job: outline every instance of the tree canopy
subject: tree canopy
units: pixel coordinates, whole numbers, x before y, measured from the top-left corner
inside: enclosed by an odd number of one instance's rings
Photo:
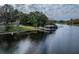
[[[5,22],[5,24],[9,24],[7,23],[11,22],[15,20],[15,11],[13,7],[13,6],[6,4],[3,6],[1,6],[0,10],[0,14],[1,20]]]
[[[47,24],[48,18],[44,13],[37,11],[30,12],[29,14],[25,13],[22,12],[17,10],[18,9],[13,9],[15,8],[11,5],[5,4],[5,5],[0,7],[0,21],[5,22],[3,23],[8,24],[16,21],[17,20],[21,21],[20,22],[20,24],[25,25],[29,25],[37,27],[40,26],[45,26]]]
[[[45,26],[47,22],[48,19],[46,15],[41,12],[35,11],[36,12],[31,12],[28,14],[24,14],[23,18],[21,20],[21,24],[27,25],[31,25],[36,27],[41,26]]]

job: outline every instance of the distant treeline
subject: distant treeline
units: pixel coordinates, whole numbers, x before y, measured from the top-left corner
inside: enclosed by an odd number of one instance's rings
[[[64,22],[70,25],[72,24],[73,25],[78,25],[79,23],[79,19],[71,19],[67,21]]]
[[[58,23],[63,24],[74,25],[79,25],[79,19],[72,19],[68,20],[49,20],[53,23]]]

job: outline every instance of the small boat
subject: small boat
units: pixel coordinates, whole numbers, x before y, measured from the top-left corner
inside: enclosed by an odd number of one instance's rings
[[[55,31],[57,28],[57,26],[51,25],[47,25],[43,27],[39,27],[39,29],[40,31],[49,32]]]
[[[49,31],[53,31],[57,29],[57,26],[55,25],[47,25],[44,27],[51,30]]]

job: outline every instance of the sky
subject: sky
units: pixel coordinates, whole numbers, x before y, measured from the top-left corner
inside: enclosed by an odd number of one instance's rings
[[[15,8],[26,13],[28,13],[32,11],[38,11],[42,12],[47,15],[48,18],[52,20],[68,20],[72,18],[72,19],[79,18],[79,4],[17,4],[13,5]]]

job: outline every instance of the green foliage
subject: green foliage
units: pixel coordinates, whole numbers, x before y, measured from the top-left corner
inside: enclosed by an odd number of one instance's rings
[[[14,7],[10,5],[6,4],[3,6],[1,6],[0,11],[0,19],[1,17],[0,21],[4,22],[8,27],[8,25],[9,23],[16,22],[16,20],[19,20],[20,22],[20,24],[25,25],[37,27],[42,26],[46,26],[44,25],[48,24],[52,25],[54,22],[55,21],[49,21],[47,16],[41,12],[37,11],[33,12],[31,12],[28,14],[22,12],[17,10],[18,9],[14,9]]]
[[[41,12],[35,11],[36,12],[31,12],[28,14],[23,14],[23,16],[21,20],[21,24],[25,25],[29,25],[37,27],[40,26],[45,26],[47,22],[48,19],[46,15]]]

